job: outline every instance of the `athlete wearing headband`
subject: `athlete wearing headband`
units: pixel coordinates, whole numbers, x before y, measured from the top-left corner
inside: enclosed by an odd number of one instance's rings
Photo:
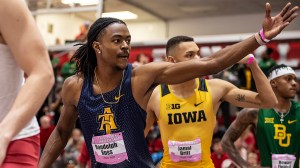
[[[278,101],[278,103],[275,107],[267,109],[245,109],[240,112],[236,119],[231,125],[223,137],[222,142],[223,149],[235,163],[242,167],[249,167],[254,166],[244,160],[243,160],[234,145],[235,140],[237,140],[248,126],[251,125],[256,128],[256,137],[258,148],[260,153],[261,167],[270,167],[274,168],[285,167],[298,168],[299,164],[300,148],[300,123],[300,103],[291,100],[296,96],[297,80],[295,72],[291,67],[281,64],[282,65],[277,65],[271,68],[269,72],[268,78]]]
[[[295,71],[290,67],[286,66],[282,64],[281,66],[283,66],[276,69],[272,69],[270,70],[268,78],[270,81],[278,77],[289,74],[293,74],[296,75]]]

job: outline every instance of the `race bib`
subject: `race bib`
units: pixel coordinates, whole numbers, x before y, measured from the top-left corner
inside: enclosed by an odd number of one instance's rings
[[[293,168],[294,166],[294,165],[296,158],[294,155],[286,154],[272,154],[272,168]]]
[[[183,141],[185,142],[173,141],[169,140],[168,143],[170,157],[173,162],[180,162],[184,161],[189,162],[195,162],[200,161],[202,157],[201,148],[201,142],[199,138],[193,141]]]
[[[128,158],[123,138],[122,133],[114,133],[116,134],[111,134],[99,136],[94,136],[92,139],[92,145],[96,161],[101,163],[108,164],[115,164],[125,161],[123,160],[128,160]]]

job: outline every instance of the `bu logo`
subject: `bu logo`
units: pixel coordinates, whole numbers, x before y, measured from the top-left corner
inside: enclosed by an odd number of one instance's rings
[[[286,126],[281,124],[274,124],[275,130],[275,132],[274,139],[279,141],[279,145],[283,147],[288,147],[290,145],[291,133],[286,133]]]
[[[99,130],[100,132],[105,131],[106,134],[110,134],[111,132],[111,130],[117,130],[118,128],[115,122],[114,113],[113,115],[112,111],[110,107],[104,107],[103,114],[98,115],[98,116],[97,120],[100,124]]]

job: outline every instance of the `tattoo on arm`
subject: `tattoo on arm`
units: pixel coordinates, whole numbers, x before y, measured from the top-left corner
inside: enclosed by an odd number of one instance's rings
[[[236,100],[242,102],[246,101],[245,100],[245,95],[238,94]]]
[[[260,106],[260,103],[247,100],[246,101],[246,96],[244,95],[238,94],[235,100],[240,101],[238,102],[243,102],[253,104]]]

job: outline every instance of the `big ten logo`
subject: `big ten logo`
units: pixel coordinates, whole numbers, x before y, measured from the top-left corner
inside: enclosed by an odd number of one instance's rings
[[[291,133],[286,133],[286,126],[281,124],[274,124],[275,132],[274,139],[279,141],[279,145],[282,147],[288,147],[290,145]]]
[[[98,129],[100,132],[105,131],[106,134],[110,134],[111,132],[111,130],[117,130],[118,128],[115,121],[115,117],[113,112],[112,111],[110,107],[104,107],[103,112],[103,114],[99,114],[97,118],[97,120],[100,124],[99,129]]]
[[[270,124],[274,123],[274,118],[265,118],[265,123],[272,123]]]
[[[180,104],[166,104],[166,110],[179,109],[180,109]]]

